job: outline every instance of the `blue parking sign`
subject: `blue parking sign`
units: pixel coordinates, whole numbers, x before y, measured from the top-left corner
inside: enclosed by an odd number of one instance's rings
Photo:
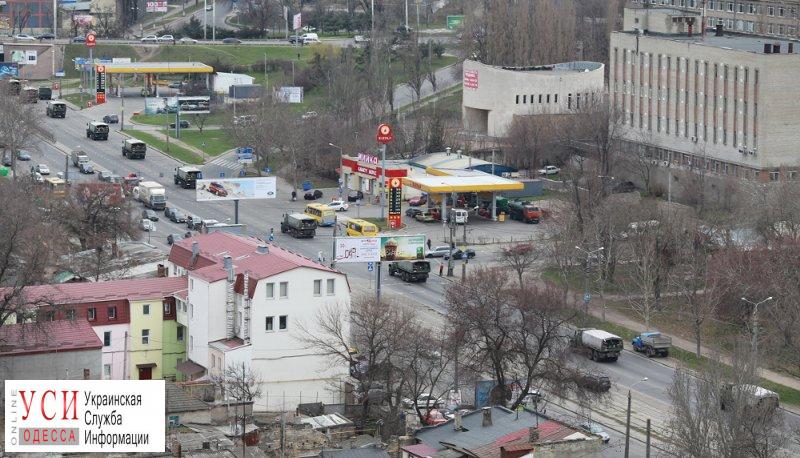
[[[367,268],[370,272],[374,271],[374,262],[368,262],[367,264]]]

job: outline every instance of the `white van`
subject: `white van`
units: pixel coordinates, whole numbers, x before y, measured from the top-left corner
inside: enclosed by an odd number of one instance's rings
[[[737,402],[743,402],[745,410],[757,410],[763,413],[767,413],[771,412],[779,407],[779,396],[777,393],[759,386],[744,384],[738,385],[730,384],[726,384],[722,386],[721,395],[721,407],[723,411],[728,407],[733,407]]]
[[[303,44],[313,43],[320,42],[320,40],[317,33],[304,33],[301,37],[303,41]]]
[[[468,214],[467,210],[463,209],[453,208],[450,213],[450,217],[452,221],[456,224],[467,224],[468,220]]]

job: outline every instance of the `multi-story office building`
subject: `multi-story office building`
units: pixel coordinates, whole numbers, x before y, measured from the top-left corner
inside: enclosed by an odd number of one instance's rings
[[[795,80],[800,71],[800,57],[793,42],[770,37],[727,34],[722,30],[699,35],[700,14],[669,8],[625,8],[624,31],[611,33],[609,85],[611,103],[620,112],[624,139],[644,149],[646,156],[659,163],[705,170],[717,174],[766,180],[795,179],[800,165],[800,155],[797,149],[800,129],[800,89]]]
[[[676,8],[686,11],[700,14],[704,12],[706,17],[705,24],[708,28],[712,28],[721,23],[726,31],[748,34],[775,36],[786,38],[797,38],[800,31],[800,0],[632,0],[628,3],[632,6],[640,6],[648,3],[654,7],[663,7]]]

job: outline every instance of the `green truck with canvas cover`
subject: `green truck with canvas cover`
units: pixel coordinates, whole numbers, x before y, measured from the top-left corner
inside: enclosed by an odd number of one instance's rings
[[[284,215],[280,225],[280,229],[282,233],[288,233],[295,238],[314,238],[317,226],[317,222],[311,217],[307,215],[299,213],[287,214]]]
[[[410,282],[426,282],[430,271],[430,261],[397,261],[389,264],[389,276],[399,275],[403,281]]]

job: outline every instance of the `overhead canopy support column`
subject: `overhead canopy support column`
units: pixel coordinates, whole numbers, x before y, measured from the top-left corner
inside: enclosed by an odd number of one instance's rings
[[[497,221],[497,197],[495,192],[492,192],[492,202],[491,217],[492,221]]]

